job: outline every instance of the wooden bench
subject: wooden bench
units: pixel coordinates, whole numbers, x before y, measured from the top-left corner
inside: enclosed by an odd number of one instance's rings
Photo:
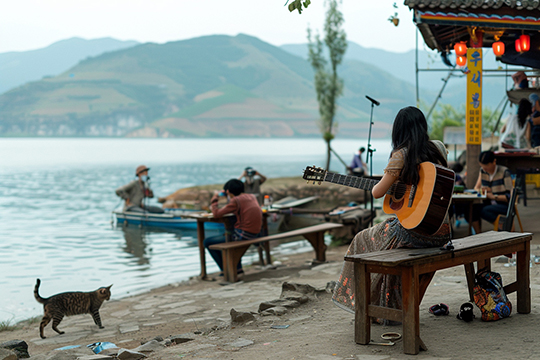
[[[343,224],[331,223],[324,223],[290,231],[262,237],[251,240],[234,241],[211,245],[209,249],[216,250],[221,250],[223,255],[224,280],[230,282],[237,282],[237,274],[236,267],[241,258],[252,244],[267,244],[270,242],[298,236],[302,236],[309,241],[315,250],[316,260],[322,262],[326,261],[326,246],[324,242],[324,232],[343,227]]]
[[[470,296],[472,300],[472,289],[474,285],[474,261],[479,268],[490,267],[490,258],[517,252],[516,281],[503,287],[507,294],[517,291],[517,313],[530,314],[531,306],[530,281],[529,275],[530,243],[533,234],[525,233],[496,232],[492,231],[459,239],[453,240],[454,250],[450,251],[437,248],[415,249],[397,249],[346,256],[344,260],[354,262],[355,290],[355,339],[356,343],[365,345],[370,343],[371,316],[401,322],[403,326],[403,345],[405,354],[417,354],[421,348],[427,350],[420,337],[419,314],[419,306],[428,286],[436,271],[460,265],[465,265]],[[402,310],[372,305],[370,299],[371,273],[391,274],[401,276],[402,280]]]

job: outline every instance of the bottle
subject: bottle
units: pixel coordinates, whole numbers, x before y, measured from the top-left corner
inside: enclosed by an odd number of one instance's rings
[[[264,198],[263,204],[263,208],[264,210],[268,210],[270,208],[271,204],[269,195],[265,195]]]

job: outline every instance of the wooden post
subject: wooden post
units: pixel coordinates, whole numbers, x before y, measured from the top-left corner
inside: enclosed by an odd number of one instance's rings
[[[473,188],[477,181],[480,168],[478,158],[481,151],[482,137],[482,88],[483,82],[482,65],[483,55],[482,48],[469,48],[467,51],[467,67],[469,71],[467,75],[466,120],[466,124],[467,164],[467,173],[466,184],[469,189]]]

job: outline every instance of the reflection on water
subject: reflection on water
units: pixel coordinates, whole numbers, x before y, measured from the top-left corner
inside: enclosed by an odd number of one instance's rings
[[[147,249],[147,245],[146,232],[144,229],[137,227],[124,227],[123,229],[125,241],[125,245],[123,249],[126,253],[130,254],[138,258],[138,264],[140,265],[149,264],[150,258],[150,254],[146,253],[152,251],[151,247]]]
[[[0,274],[0,321],[11,319],[18,320],[40,315],[43,309],[33,298],[33,289],[37,277],[42,280],[40,292],[44,298],[63,291],[90,291],[113,284],[112,297],[117,298],[186,279],[200,273],[196,230],[168,232],[133,227],[118,230],[111,225],[113,218],[111,211],[120,203],[114,192],[116,188],[132,180],[135,167],[142,162],[151,167],[152,187],[156,196],[165,196],[181,188],[197,185],[222,183],[231,178],[236,178],[247,165],[253,166],[269,177],[300,176],[305,165],[323,164],[325,147],[322,140],[203,140],[95,139],[0,139],[0,152],[2,159],[0,170]],[[356,141],[335,141],[334,149],[347,159],[359,147]],[[377,146],[381,159],[374,163],[381,169],[388,155],[382,143]],[[219,271],[213,261],[207,261],[208,273]],[[151,205],[158,205],[153,199]],[[213,233],[207,230],[208,237]]]

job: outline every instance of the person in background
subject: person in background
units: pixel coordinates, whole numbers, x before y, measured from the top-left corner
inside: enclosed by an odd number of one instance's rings
[[[525,89],[529,87],[528,84],[527,74],[522,71],[518,71],[511,76],[514,82],[514,89]]]
[[[531,127],[531,134],[530,139],[531,147],[535,147],[540,146],[540,99],[538,94],[533,93],[529,95],[529,99],[532,105],[532,114],[530,119]]]
[[[362,160],[362,155],[365,151],[365,147],[361,147],[358,151],[358,153],[354,155],[354,156],[351,163],[348,168],[347,168],[350,174],[356,176],[363,176],[367,167],[366,163]]]
[[[260,187],[267,179],[266,177],[251,167],[246,167],[242,174],[239,176],[238,180],[245,178],[244,183],[244,192],[248,194],[253,194],[257,199],[260,205],[263,203],[262,193],[261,195]]]
[[[244,183],[237,179],[231,179],[223,185],[224,195],[227,196],[228,202],[223,208],[218,208],[218,201],[220,193],[216,192],[211,199],[211,210],[215,218],[220,218],[227,214],[233,213],[236,217],[236,221],[234,225],[234,232],[232,235],[232,241],[245,240],[249,240],[258,237],[262,227],[262,211],[255,196],[244,192]],[[223,263],[222,252],[219,250],[213,250],[209,249],[210,245],[223,243],[226,241],[225,234],[206,238],[203,243],[206,248],[222,272],[223,272]],[[243,274],[241,260],[237,266],[237,274]]]
[[[427,121],[423,113],[417,107],[406,107],[399,111],[394,121],[392,132],[392,151],[382,179],[373,187],[372,193],[375,198],[382,198],[394,183],[399,180],[406,184],[419,184],[419,175],[418,164],[427,161],[447,167],[447,150],[442,142],[429,140]],[[435,234],[429,235],[417,230],[404,228],[400,223],[397,217],[392,216],[372,227],[361,231],[354,238],[347,252],[348,255],[365,253],[400,248],[417,248],[440,247],[446,244],[451,238],[448,216]],[[371,282],[371,300],[373,305],[385,307],[402,308],[401,277],[396,275],[373,274]],[[333,294],[333,302],[344,310],[354,313],[355,309],[355,294],[354,263],[345,261]],[[377,318],[377,322],[387,324],[388,320]]]
[[[449,166],[455,173],[455,185],[461,185],[465,186],[465,180],[463,176],[460,174],[463,172],[464,168],[462,164],[456,161],[457,162],[455,162]]]
[[[497,165],[495,155],[492,151],[483,151],[479,157],[480,168],[481,167],[477,182],[474,188],[477,191],[486,194],[486,199],[483,204],[477,204],[473,205],[472,224],[471,224],[477,234],[481,231],[480,226],[481,218],[493,224],[498,216],[498,215],[507,213],[510,194],[513,184],[510,172],[506,167]]]
[[[518,107],[517,114],[515,115],[510,115],[507,122],[503,126],[500,131],[501,135],[499,139],[499,146],[505,148],[515,148],[519,149],[526,148],[531,148],[530,140],[531,134],[531,123],[529,122],[529,118],[532,113],[532,106],[530,101],[524,98],[520,100]]]
[[[116,194],[121,198],[125,200],[124,211],[140,212],[163,213],[164,211],[161,207],[146,205],[144,201],[145,198],[153,198],[154,195],[149,186],[149,179],[148,172],[150,169],[144,165],[141,165],[136,168],[136,179],[125,185],[116,189]]]

